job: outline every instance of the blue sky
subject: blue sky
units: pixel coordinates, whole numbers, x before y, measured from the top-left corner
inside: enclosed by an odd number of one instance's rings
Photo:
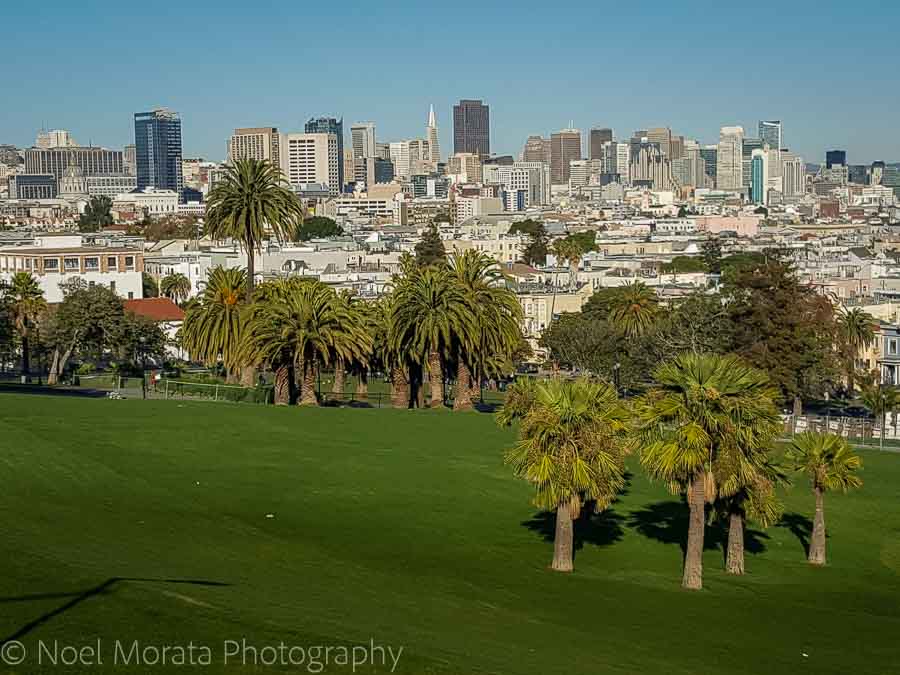
[[[829,147],[846,148],[850,163],[900,159],[899,3],[811,1],[732,3],[711,0],[541,3],[471,2],[302,2],[294,1],[136,3],[50,0],[46,2],[5,2],[0,10],[7,78],[0,117],[0,143],[31,144],[40,126],[69,129],[80,143],[118,147],[133,140],[133,112],[164,105],[182,114],[185,155],[222,159],[227,136],[238,126],[277,126],[283,131],[298,131],[310,115],[343,115],[345,122],[375,120],[379,141],[422,136],[429,104],[435,104],[444,155],[451,146],[451,107],[458,98],[481,98],[491,106],[492,151],[518,154],[528,134],[546,134],[575,122],[576,127],[611,126],[619,139],[648,126],[665,126],[706,143],[715,142],[721,125],[741,124],[754,135],[758,119],[783,119],[786,144],[810,162],[820,161]]]

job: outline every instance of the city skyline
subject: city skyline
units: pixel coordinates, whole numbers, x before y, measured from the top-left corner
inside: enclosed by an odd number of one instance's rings
[[[602,42],[590,37],[594,19],[616,26],[647,15],[647,8],[578,6],[579,22],[568,22],[571,11],[542,17],[542,31],[552,36],[567,31],[564,42],[551,38],[546,49],[531,55],[517,30],[490,36],[491,47],[522,49],[521,69],[512,73],[485,68],[481,49],[458,50],[459,38],[468,34],[461,11],[445,16],[434,8],[405,5],[377,27],[413,35],[415,26],[436,26],[398,45],[355,39],[361,28],[347,27],[338,50],[321,49],[335,34],[315,30],[298,46],[290,35],[298,8],[278,2],[278,23],[271,25],[271,12],[249,17],[227,8],[208,13],[206,2],[184,8],[175,26],[141,26],[141,41],[152,42],[159,59],[148,69],[131,30],[135,9],[79,13],[76,7],[60,6],[52,26],[40,21],[36,8],[17,6],[9,9],[12,53],[21,52],[38,39],[62,38],[76,29],[83,39],[68,47],[65,74],[49,54],[36,56],[18,70],[21,93],[28,105],[10,105],[0,126],[0,141],[29,147],[42,125],[70,130],[79,143],[116,148],[132,142],[131,115],[163,105],[181,114],[185,155],[224,160],[225,142],[235,127],[273,126],[288,132],[301,132],[306,119],[324,116],[342,118],[346,125],[367,119],[376,122],[383,142],[415,137],[421,133],[423,111],[434,103],[442,148],[452,148],[452,106],[461,99],[480,99],[491,108],[491,150],[498,154],[518,154],[529,134],[547,135],[574,122],[584,135],[591,127],[609,127],[623,140],[636,129],[664,126],[704,144],[715,143],[721,126],[741,126],[753,134],[760,120],[783,120],[785,145],[811,162],[823,162],[826,149],[846,148],[850,164],[900,160],[900,141],[891,114],[900,102],[900,93],[859,70],[855,63],[896,63],[900,50],[888,31],[891,21],[860,23],[854,9],[803,3],[789,13],[777,12],[784,38],[753,32],[718,34],[715,23],[741,18],[738,10],[717,7],[715,12],[692,11],[709,3],[693,2],[678,8],[654,4],[655,21],[645,26],[643,53],[620,57],[627,36],[610,31]],[[230,38],[239,21],[249,30],[265,20],[273,38],[257,45],[253,59],[209,46]],[[431,63],[419,63],[417,51],[426,46],[431,50],[454,49],[454,69],[434,78]],[[303,9],[307,23],[333,25],[352,7]],[[825,67],[819,52],[822,35],[839,24],[843,41]],[[749,44],[756,46],[754,70],[742,68]],[[512,23],[522,28],[534,15],[525,7]],[[679,69],[657,67],[677,51]],[[267,60],[280,66],[262,71],[256,65]]]

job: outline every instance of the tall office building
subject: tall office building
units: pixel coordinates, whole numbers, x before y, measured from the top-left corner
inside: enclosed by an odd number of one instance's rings
[[[277,128],[268,127],[260,128],[237,128],[229,139],[227,156],[230,163],[240,159],[246,159],[267,160],[280,167],[280,135]]]
[[[744,138],[742,144],[742,188],[748,188],[751,184],[751,163],[753,150],[763,149],[763,143],[761,139],[755,138]]]
[[[704,164],[704,172],[707,178],[706,185],[716,187],[717,171],[717,165],[718,145],[707,145],[700,148],[699,152]]]
[[[630,144],[623,142],[614,142],[615,171],[619,176],[620,183],[630,183],[631,179],[630,167],[631,155]]]
[[[716,180],[717,188],[721,190],[741,190],[743,183],[743,151],[744,129],[739,126],[727,126],[721,128],[716,158]]]
[[[354,160],[362,158],[372,158],[376,157],[375,123],[371,122],[360,122],[351,126],[351,141]]]
[[[805,194],[805,164],[802,158],[784,149],[781,153],[782,183],[782,193],[785,198],[799,197]]]
[[[753,149],[751,157],[751,179],[750,183],[751,191],[751,200],[753,203],[765,206],[767,203],[767,198],[769,178],[768,171],[768,157],[767,152],[761,149]]]
[[[149,187],[166,190],[170,190],[180,193],[183,187],[181,121],[177,113],[163,108],[134,114],[137,189],[143,189]]]
[[[429,111],[428,120],[426,127],[426,138],[429,148],[429,159],[433,171],[437,170],[437,167],[440,162],[440,149],[438,137],[438,131],[435,112],[432,104]]]
[[[846,166],[847,161],[846,156],[846,151],[842,150],[831,150],[826,152],[826,168],[830,169],[836,166]]]
[[[577,129],[562,129],[561,131],[551,134],[551,182],[555,185],[567,184],[570,177],[570,161],[582,159],[581,144],[581,132]]]
[[[51,174],[58,180],[63,176],[69,167],[77,167],[87,176],[122,175],[124,171],[123,152],[118,150],[112,150],[94,147],[60,147],[51,149],[32,148],[26,149],[24,153],[26,174],[34,175]]]
[[[632,142],[631,147],[630,178],[632,183],[644,183],[654,190],[673,190],[676,185],[672,174],[671,161],[656,142],[643,142],[637,143]]]
[[[536,135],[532,135],[527,138],[522,157],[524,162],[543,162],[549,166],[551,159],[551,144],[550,139]]]
[[[483,167],[481,157],[478,153],[456,153],[448,159],[447,171],[448,175],[456,176],[458,182],[467,183],[480,183],[483,178]]]
[[[470,100],[462,99],[453,109],[454,154],[461,153],[475,153],[483,157],[490,156],[490,121],[489,106],[483,104],[481,100]]]
[[[763,144],[767,144],[770,148],[780,152],[784,147],[782,122],[777,120],[759,121],[759,131],[758,135]]]
[[[339,119],[326,117],[311,118],[305,125],[305,132],[319,134],[323,133],[332,134],[336,137],[337,145],[338,169],[338,193],[343,192],[345,183],[344,168],[342,159],[344,156],[344,147],[343,118]]]
[[[311,184],[327,185],[330,195],[335,196],[340,193],[340,173],[342,162],[342,156],[338,154],[338,140],[334,133],[287,133],[282,135],[280,140],[282,171],[292,185]]]
[[[125,175],[130,176],[136,176],[136,149],[134,144],[126,144],[123,149],[123,170]]]
[[[670,128],[652,128],[647,130],[646,137],[649,142],[657,144],[661,152],[670,159],[673,157],[672,152],[672,133]]]
[[[37,136],[35,146],[42,149],[77,147],[78,145],[67,130],[55,129],[57,130],[42,130]]]
[[[588,155],[588,159],[602,159],[604,156],[604,145],[613,141],[613,133],[612,129],[606,128],[593,128],[589,130]]]
[[[869,172],[869,185],[880,185],[882,184],[886,166],[885,162],[879,160],[872,163]]]

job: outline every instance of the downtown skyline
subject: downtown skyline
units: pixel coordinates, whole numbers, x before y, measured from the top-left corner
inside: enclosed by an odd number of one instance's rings
[[[783,119],[786,145],[812,163],[822,161],[826,149],[846,148],[849,162],[900,161],[900,140],[892,113],[900,104],[900,94],[883,79],[853,64],[897,62],[900,49],[889,33],[890,20],[861,22],[854,8],[805,3],[775,11],[780,32],[754,31],[737,10],[693,2],[675,8],[653,2],[639,8],[578,5],[556,14],[540,13],[542,49],[532,50],[536,14],[526,2],[502,30],[471,38],[463,17],[415,5],[403,5],[367,24],[367,41],[351,7],[299,9],[281,2],[258,18],[225,8],[213,13],[208,2],[180,9],[174,25],[141,25],[141,46],[135,44],[132,24],[140,19],[136,10],[101,2],[90,16],[61,3],[53,26],[41,22],[35,8],[17,6],[5,11],[13,27],[11,53],[23,53],[36,39],[63,39],[74,30],[84,39],[65,40],[67,68],[59,68],[58,55],[37,54],[17,69],[19,91],[0,123],[0,142],[29,146],[40,127],[69,129],[80,142],[117,148],[133,141],[132,113],[161,106],[178,111],[183,122],[184,155],[224,160],[226,140],[235,127],[274,126],[287,131],[301,131],[306,120],[322,116],[342,117],[346,125],[365,120],[375,121],[381,142],[419,136],[433,103],[445,155],[452,146],[452,106],[462,98],[482,99],[491,109],[491,151],[517,155],[530,134],[548,135],[573,123],[585,134],[592,126],[611,127],[620,139],[643,127],[668,126],[703,143],[715,143],[721,126],[740,125],[753,130],[760,119]],[[250,32],[275,15],[270,41],[250,41],[253,50],[221,49],[241,21]],[[513,50],[517,68],[497,69],[486,66],[493,51]],[[483,24],[489,26],[500,10],[484,7]],[[295,20],[317,29],[305,32],[298,43]],[[716,26],[731,20],[738,29],[726,36]],[[635,42],[630,23],[637,20],[643,39]],[[830,43],[825,38],[838,25],[840,39]],[[831,45],[833,58],[822,58],[822,44]],[[399,45],[389,38],[395,32],[407,38]],[[146,44],[156,56],[148,67]]]

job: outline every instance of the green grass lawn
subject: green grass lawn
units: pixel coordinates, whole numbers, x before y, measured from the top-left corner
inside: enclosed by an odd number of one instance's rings
[[[900,672],[900,455],[865,451],[864,488],[851,495],[828,495],[829,566],[810,569],[799,537],[814,504],[805,483],[799,482],[787,495],[788,526],[750,535],[746,577],[725,576],[713,531],[705,558],[705,590],[693,594],[679,589],[686,510],[659,485],[649,483],[634,461],[629,492],[602,518],[583,528],[574,575],[550,573],[552,523],[530,506],[530,492],[502,463],[502,450],[514,437],[483,414],[355,409],[305,410],[192,402],[91,400],[0,394],[0,513],[4,518],[0,569],[0,640],[16,637],[30,652],[26,663],[3,672],[54,672],[35,661],[38,645],[101,644],[102,665],[81,668],[85,672],[123,671],[112,662],[114,640],[126,645],[209,645],[217,663],[206,672],[222,670],[223,641],[246,639],[251,646],[369,644],[403,646],[397,673],[596,674],[884,674]],[[158,672],[165,668],[144,664],[132,672]],[[277,672],[259,663],[245,672]],[[384,667],[356,672],[390,672]]]

